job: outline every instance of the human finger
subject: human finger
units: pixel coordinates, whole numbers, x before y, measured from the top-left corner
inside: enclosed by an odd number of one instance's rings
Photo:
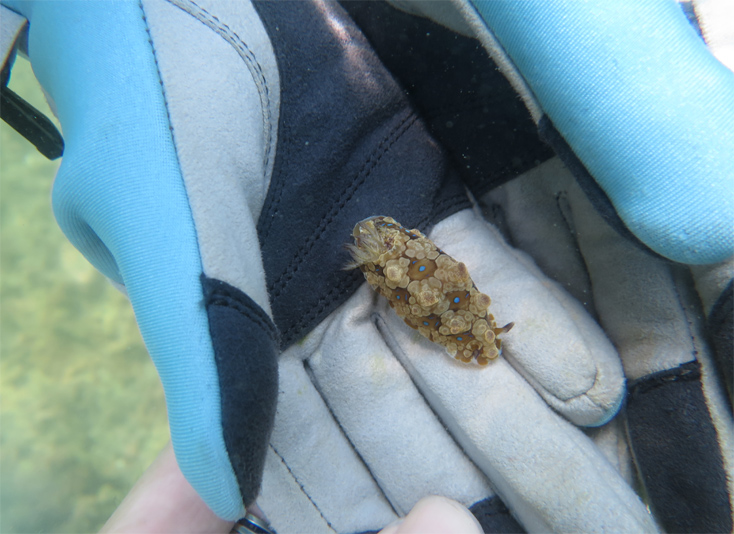
[[[221,519],[216,516],[186,480],[178,466],[170,441],[136,484],[99,532],[106,534],[121,533],[158,534],[186,532],[197,533],[229,533],[232,522]]]
[[[431,496],[420,500],[406,517],[399,521],[392,524],[380,531],[380,534],[483,534],[481,527],[475,518],[467,509],[457,502],[440,496]]]

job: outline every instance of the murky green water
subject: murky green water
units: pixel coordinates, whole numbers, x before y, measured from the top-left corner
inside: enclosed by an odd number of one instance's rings
[[[5,123],[0,124],[0,532],[96,532],[169,438],[162,389],[141,339],[129,304],[66,240],[53,219],[50,204],[50,188],[59,162],[49,162]],[[51,116],[27,62],[19,58],[13,71],[10,87]]]

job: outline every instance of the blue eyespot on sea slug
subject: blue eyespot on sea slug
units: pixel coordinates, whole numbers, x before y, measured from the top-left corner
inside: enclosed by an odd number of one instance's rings
[[[499,335],[510,330],[514,322],[497,329],[494,317],[488,311],[491,299],[476,288],[464,263],[458,262],[445,253],[417,229],[406,229],[391,217],[375,216],[357,223],[353,231],[354,244],[346,245],[354,260],[346,268],[359,268],[370,285],[388,300],[390,305],[408,326],[417,330],[428,339],[445,347],[449,354],[466,363],[474,360],[481,366],[500,355],[502,345]]]

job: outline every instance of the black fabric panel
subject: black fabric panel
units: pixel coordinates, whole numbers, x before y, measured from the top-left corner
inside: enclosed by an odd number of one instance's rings
[[[63,155],[64,147],[63,138],[51,120],[14,92],[7,87],[16,54],[15,47],[10,53],[0,73],[0,118],[36,147],[40,153],[50,160],[57,159]]]
[[[630,384],[626,410],[628,435],[636,464],[656,515],[667,532],[715,533],[732,531],[732,512],[729,502],[723,461],[714,426],[702,391],[700,367],[695,360],[671,370],[653,374]]]
[[[729,396],[730,408],[734,401],[734,281],[730,281],[727,287],[722,293],[710,312],[707,323],[707,333],[712,346],[716,363]]]
[[[383,1],[350,1],[340,2],[367,37],[382,61],[409,94],[417,110],[427,123],[432,133],[449,153],[453,164],[472,193],[478,196],[554,156],[553,150],[539,139],[536,127],[523,103],[478,40],[460,35],[428,19],[411,15],[396,9]]]
[[[458,176],[449,168],[446,156],[412,108],[400,88],[380,62],[362,34],[338,4],[306,2],[263,2],[254,3],[270,37],[278,60],[281,92],[278,142],[270,188],[257,226],[274,317],[280,330],[283,349],[304,336],[356,290],[363,281],[362,273],[342,271],[349,258],[343,245],[351,240],[353,226],[364,218],[380,214],[392,216],[405,225],[427,231],[434,222],[470,205]]]
[[[640,249],[667,262],[671,261],[650,249],[631,232],[620,218],[609,198],[576,155],[561,135],[555,128],[550,119],[544,115],[539,122],[538,128],[542,139],[549,144],[576,179],[579,185],[596,210],[613,229],[621,236],[631,242]]]
[[[526,532],[522,526],[515,520],[506,506],[499,498],[495,496],[476,503],[470,507],[470,510],[480,523],[485,533],[485,534],[524,533]]]
[[[222,421],[224,442],[239,485],[244,504],[251,505],[259,493],[267,447],[273,426],[278,391],[277,348],[277,333],[274,325],[265,312],[243,292],[224,282],[201,276],[221,394]]]

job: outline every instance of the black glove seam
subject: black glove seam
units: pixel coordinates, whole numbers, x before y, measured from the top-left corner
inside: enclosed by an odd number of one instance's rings
[[[701,378],[700,364],[697,359],[674,368],[650,374],[630,382],[628,385],[629,396],[635,396],[643,394],[672,382],[680,382],[697,381]]]
[[[293,472],[288,464],[283,457],[270,442],[269,446],[272,451],[276,454],[291,476],[295,482],[296,482],[303,493],[309,501],[318,512],[321,517],[324,521],[332,530],[336,532],[336,530],[324,515],[319,507],[313,500],[309,494]]]
[[[450,215],[459,211],[454,209],[455,207],[464,205],[464,209],[471,208],[471,203],[465,193],[463,194],[447,198],[435,205],[432,211],[430,219],[434,221],[441,221]]]
[[[505,515],[509,513],[509,510],[503,501],[499,497],[497,494],[488,498],[483,499],[469,506],[470,512],[474,508],[478,505],[486,503],[492,505],[485,508],[491,508],[488,510],[482,510],[482,515],[488,516]]]
[[[709,315],[709,328],[710,332],[714,332],[717,329],[723,326],[727,319],[731,317],[734,312],[734,308],[732,304],[734,292],[734,280],[732,280],[722,292],[713,306]]]
[[[283,273],[270,285],[270,292],[273,298],[279,297],[311,251],[314,245],[328,225],[332,223],[339,213],[353,197],[379,163],[382,158],[397,141],[417,122],[418,118],[412,111],[407,111],[406,115],[383,139],[363,164],[356,177],[341,194],[339,199],[329,212],[321,220],[304,244],[290,262]],[[277,205],[277,201],[273,204]]]
[[[292,324],[288,329],[283,332],[283,343],[286,345],[290,344],[293,333],[299,330],[309,323],[312,318],[318,316],[325,308],[329,306],[334,296],[346,292],[351,292],[362,284],[365,279],[357,272],[352,279],[347,279],[330,289],[328,293],[319,299],[316,306],[297,323]],[[469,204],[466,195],[462,195],[445,199],[439,203],[430,218],[431,220],[443,220],[442,214],[448,212],[452,212],[454,207],[465,203]],[[428,228],[428,222],[424,224],[417,224],[418,227]]]
[[[468,507],[470,511],[486,531],[492,533],[496,532],[509,533],[523,533],[527,532],[523,528],[517,521],[507,506],[498,495],[493,495],[477,502]],[[486,521],[481,521],[487,518],[498,518],[500,521],[495,521],[485,525]]]
[[[205,303],[206,307],[213,306],[222,306],[233,310],[250,320],[264,331],[277,346],[279,339],[278,330],[270,318],[262,308],[253,301],[245,302],[237,298],[228,291],[227,287],[217,280],[209,278],[207,279],[211,281],[215,281],[219,287],[213,288],[208,284],[202,284],[206,293],[205,296]],[[203,273],[202,278],[207,277]]]
[[[288,329],[283,332],[283,343],[287,346],[292,341],[290,338],[294,332],[299,330],[308,324],[312,318],[318,316],[326,307],[330,305],[333,296],[346,292],[350,293],[358,287],[364,282],[364,278],[360,272],[355,271],[353,278],[347,278],[329,290],[329,292],[317,301],[317,305],[297,323],[292,324]]]
[[[283,180],[278,180],[276,184],[277,189],[272,200],[264,211],[265,215],[260,217],[263,223],[262,228],[258,227],[258,233],[263,240],[267,239],[279,207],[284,189],[286,185],[287,181]],[[375,157],[374,154],[382,148],[383,143],[409,119],[413,115],[414,121],[418,118],[412,113],[393,128],[378,145],[374,152],[369,157],[362,169]],[[289,145],[289,139],[288,132],[284,131],[279,134],[285,139],[284,145]],[[274,285],[288,272],[288,268],[286,270],[273,285]],[[363,170],[359,170],[358,176]],[[342,197],[345,193],[346,192],[342,192]],[[368,173],[364,178],[370,174]]]
[[[207,303],[207,305],[214,306],[220,306],[229,308],[237,312],[243,316],[249,319],[267,333],[271,340],[276,342],[278,337],[274,328],[270,323],[263,321],[257,312],[251,308],[247,308],[237,301],[227,296],[219,295],[221,296],[213,296]],[[255,311],[255,313],[250,312]]]

